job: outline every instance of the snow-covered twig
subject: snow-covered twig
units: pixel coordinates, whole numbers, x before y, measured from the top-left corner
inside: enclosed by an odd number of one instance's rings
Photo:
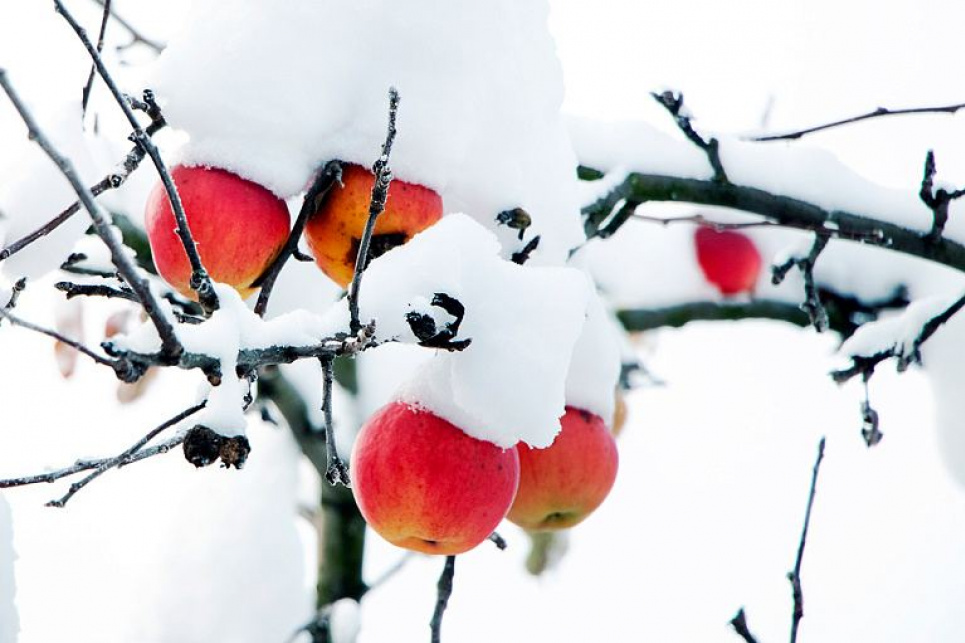
[[[207,312],[212,312],[219,307],[218,299],[210,278],[202,263],[195,243],[190,231],[181,201],[169,172],[156,146],[137,120],[127,99],[121,92],[105,66],[101,57],[84,30],[60,0],[54,0],[57,11],[62,15],[74,31],[90,55],[99,74],[112,94],[133,129],[132,141],[143,148],[154,164],[164,186],[171,204],[176,224],[176,232],[183,245],[192,269],[190,286],[198,294],[199,300]]]
[[[107,216],[96,202],[90,191],[82,184],[72,163],[58,152],[40,130],[32,115],[20,99],[7,78],[5,70],[0,69],[0,85],[8,96],[28,128],[30,138],[35,141],[58,167],[63,175],[68,179],[83,205],[90,215],[96,232],[109,249],[114,264],[120,274],[136,293],[145,311],[155,326],[162,341],[161,354],[166,362],[177,360],[183,349],[176,336],[173,327],[161,311],[158,304],[145,279],[140,276],[136,267],[109,222]]]
[[[671,91],[667,91],[660,93],[651,93],[652,97],[673,116],[678,127],[692,143],[704,151],[714,172],[714,183],[729,184],[728,178],[720,158],[719,149],[719,142],[716,138],[704,139],[692,126],[691,117],[684,108],[684,98],[682,93],[675,93]]]
[[[934,178],[937,172],[934,151],[929,149],[926,156],[923,177],[919,194],[921,201],[933,212],[933,225],[926,238],[933,242],[938,241],[941,237],[948,219],[948,210],[951,202],[965,196],[965,189],[954,190],[950,192],[944,188],[934,189]]]
[[[110,7],[107,11],[114,20],[129,33],[132,39],[132,44],[138,43],[142,44],[151,49],[156,53],[160,53],[164,49],[164,45],[146,37],[128,21],[118,14],[114,8]],[[110,3],[108,0],[92,0],[97,4],[103,7],[109,7]]]
[[[388,164],[396,134],[396,121],[400,97],[396,88],[392,87],[389,90],[389,109],[387,133],[380,156],[373,165],[374,180],[368,218],[359,245],[353,278],[348,288],[348,304],[351,318],[350,327],[352,332],[356,332],[362,327],[359,318],[358,300],[362,277],[369,260],[369,249],[377,218],[384,209],[388,194],[388,189],[393,177]]]
[[[756,142],[762,142],[796,140],[809,134],[880,117],[901,115],[945,113],[954,114],[965,107],[965,103],[937,107],[929,107],[898,109],[891,109],[880,107],[867,113],[788,133],[753,137],[749,137],[745,140]]]
[[[729,623],[736,633],[744,639],[745,643],[758,643],[756,638],[749,629],[746,619],[746,615],[744,609],[740,608],[735,616]]]
[[[335,160],[325,165],[304,197],[301,209],[286,243],[279,255],[259,278],[252,285],[260,288],[259,296],[254,310],[257,315],[264,316],[276,280],[287,260],[297,252],[300,239],[309,216],[319,210],[326,197],[334,184],[340,180],[341,172],[341,164]]]
[[[826,440],[823,436],[819,443],[817,456],[814,464],[808,500],[806,508],[805,517],[795,562],[794,569],[788,573],[788,578],[792,586],[793,608],[790,642],[796,643],[799,626],[800,622],[804,615],[803,606],[803,594],[800,577],[812,509],[815,496],[817,480],[821,464],[823,460]]]
[[[781,264],[773,266],[772,283],[778,285],[783,282],[790,270],[796,267],[800,270],[803,276],[805,295],[805,299],[800,308],[806,312],[811,323],[817,332],[823,332],[829,328],[829,319],[827,311],[821,301],[820,295],[814,279],[814,270],[817,259],[828,243],[829,237],[826,233],[816,233],[813,244],[806,256],[791,256]]]
[[[455,555],[448,555],[446,559],[443,571],[437,583],[437,600],[435,609],[430,623],[432,643],[441,643],[441,628],[443,616],[453,589],[453,581],[455,566]]]

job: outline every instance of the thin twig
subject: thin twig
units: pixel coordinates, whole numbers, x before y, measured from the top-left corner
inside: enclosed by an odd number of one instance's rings
[[[746,621],[746,617],[744,609],[740,608],[735,616],[729,623],[738,635],[742,637],[746,643],[758,643],[757,640],[750,631]]]
[[[368,263],[369,247],[377,219],[384,209],[388,194],[389,187],[393,177],[388,164],[396,134],[396,120],[400,97],[397,89],[392,86],[389,90],[389,109],[387,133],[379,159],[373,165],[374,180],[368,218],[359,245],[353,277],[348,290],[348,304],[351,318],[350,325],[351,332],[356,333],[362,326],[359,317],[358,301],[362,275]]]
[[[298,245],[308,218],[315,212],[318,211],[334,184],[340,180],[341,172],[341,164],[336,161],[330,161],[319,173],[314,182],[304,197],[301,209],[286,243],[279,255],[260,277],[252,285],[261,288],[254,312],[260,316],[264,316],[276,280],[288,259],[293,256],[298,257]]]
[[[933,222],[932,227],[926,238],[933,243],[940,240],[948,219],[948,213],[951,202],[965,196],[965,189],[957,190],[950,192],[944,188],[934,189],[934,178],[937,172],[934,150],[928,150],[919,194],[920,200],[933,212]]]
[[[13,310],[17,304],[20,296],[27,286],[27,277],[22,277],[13,284],[8,301],[4,304],[3,309],[5,311]]]
[[[751,142],[763,142],[787,140],[795,140],[809,134],[870,119],[888,116],[916,114],[939,113],[954,114],[965,107],[965,102],[941,107],[931,107],[900,109],[889,109],[881,107],[864,114],[788,133],[745,138]]]
[[[96,353],[81,343],[66,336],[54,330],[45,328],[22,319],[9,312],[4,308],[0,308],[0,319],[6,319],[12,324],[53,338],[71,347],[89,357],[95,362],[115,368],[115,361],[100,355]]]
[[[151,159],[157,170],[170,201],[176,223],[176,231],[183,246],[192,269],[190,287],[198,293],[199,301],[208,313],[218,309],[218,299],[210,278],[201,262],[195,242],[191,234],[183,206],[170,174],[157,148],[141,126],[134,115],[128,99],[123,95],[105,66],[101,57],[87,36],[85,31],[66,9],[60,0],[54,0],[57,11],[63,16],[86,48],[99,74],[111,92],[133,129],[131,140],[141,146]]]
[[[675,93],[671,91],[667,91],[660,93],[652,93],[651,96],[673,116],[678,127],[688,139],[705,153],[714,173],[714,181],[723,184],[730,183],[721,161],[719,151],[719,142],[716,138],[704,139],[692,126],[691,118],[684,108],[684,98],[682,93]]]
[[[103,0],[101,3],[103,7],[103,11],[96,49],[98,53],[103,51],[104,40],[108,21],[111,11],[111,0]],[[82,96],[82,115],[86,114],[88,103],[96,73],[96,69],[92,64],[87,81],[83,89]]]
[[[443,616],[453,589],[453,581],[455,566],[455,555],[448,555],[446,559],[443,571],[437,583],[437,601],[433,616],[430,623],[431,633],[431,643],[441,643],[441,628]]]
[[[775,286],[781,284],[790,270],[796,266],[803,274],[805,300],[801,305],[801,309],[806,312],[815,330],[820,333],[829,329],[829,318],[828,313],[821,300],[818,287],[816,285],[814,277],[814,269],[819,256],[826,246],[829,240],[829,235],[825,233],[816,233],[814,241],[808,254],[803,257],[793,256],[782,264],[773,266],[772,282]]]
[[[119,455],[103,460],[91,473],[75,483],[71,484],[66,494],[58,499],[48,502],[45,506],[63,508],[73,496],[92,481],[112,468],[118,468],[132,461],[131,459],[148,443],[164,431],[196,413],[206,406],[206,402],[202,402],[181,412],[152,430]]]
[[[33,117],[8,81],[5,70],[0,69],[0,84],[27,126],[30,138],[38,144],[66,177],[91,217],[95,230],[110,250],[113,262],[121,275],[136,293],[145,311],[155,325],[162,342],[162,354],[167,361],[175,361],[183,350],[176,336],[172,325],[164,315],[147,282],[140,276],[136,267],[108,221],[108,217],[99,206],[90,192],[81,182],[73,164],[56,150],[39,128]]]
[[[129,22],[121,16],[112,8],[109,11],[111,17],[131,35],[132,39],[132,43],[139,43],[144,45],[151,49],[156,53],[160,53],[164,50],[164,45],[154,40],[147,38]],[[107,0],[92,0],[102,7],[111,3]]]
[[[334,423],[332,405],[332,393],[334,384],[333,357],[328,357],[321,360],[323,376],[323,393],[322,408],[325,421],[326,463],[325,479],[332,485],[342,484],[346,487],[350,486],[350,481],[348,469],[345,463],[340,457],[337,450],[334,428]]]
[[[790,643],[796,643],[800,621],[803,617],[803,594],[800,576],[810,519],[815,496],[816,485],[821,463],[823,459],[826,439],[822,437],[819,443],[817,456],[813,466],[811,485],[806,509],[804,522],[798,548],[794,569],[788,573],[788,578],[791,583],[794,604],[790,638]]]
[[[138,301],[136,294],[131,290],[124,288],[116,288],[103,284],[78,284],[66,281],[62,281],[54,284],[55,288],[65,293],[67,299],[71,299],[78,296],[101,296],[107,298],[117,298],[135,302]]]

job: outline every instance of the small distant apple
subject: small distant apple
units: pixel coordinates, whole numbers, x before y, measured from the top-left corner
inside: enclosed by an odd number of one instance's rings
[[[753,291],[760,273],[762,262],[759,251],[751,239],[738,231],[730,230],[717,230],[713,227],[701,225],[695,231],[694,238],[698,262],[708,282],[716,286],[722,295],[729,296]]]
[[[368,219],[374,176],[372,172],[359,165],[345,164],[342,171],[342,185],[336,184],[324,200],[321,208],[310,216],[305,228],[305,237],[317,264],[325,274],[344,288],[350,283],[353,277],[360,241]],[[369,258],[375,258],[406,241],[439,220],[443,213],[441,197],[433,190],[422,185],[396,179],[391,182],[384,210],[376,221],[369,253]]]
[[[536,449],[522,443],[517,446],[520,463],[520,482],[516,497],[507,517],[510,521],[530,531],[548,531],[569,528],[583,521],[603,502],[614,484],[618,467],[618,454],[614,436],[600,416],[581,409],[568,406],[561,420],[561,430],[552,444],[545,449]]]
[[[360,430],[351,455],[352,490],[359,508],[367,523],[386,540],[398,546],[429,554],[455,555],[470,550],[487,538],[505,516],[514,498],[520,475],[519,459],[515,449],[503,449],[489,442],[471,437],[456,426],[427,410],[396,401],[376,412]]]
[[[213,280],[231,285],[245,298],[256,290],[252,285],[282,250],[290,232],[290,215],[286,204],[265,187],[220,168],[181,165],[173,168],[171,174],[184,208],[187,222],[204,266]],[[145,224],[157,272],[173,287],[186,297],[197,298],[190,286],[191,269],[187,255],[177,234],[175,218],[164,186],[159,183],[150,194],[145,211]]]

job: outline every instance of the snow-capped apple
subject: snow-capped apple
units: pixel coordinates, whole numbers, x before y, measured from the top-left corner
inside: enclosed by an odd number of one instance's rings
[[[751,239],[738,231],[730,230],[718,230],[709,226],[698,226],[694,234],[697,260],[707,281],[716,286],[721,293],[726,296],[753,291],[761,269],[762,261],[759,251]]]
[[[264,187],[223,169],[197,166],[175,166],[170,173],[181,199],[190,231],[197,246],[202,263],[213,280],[231,285],[245,298],[254,291],[252,284],[279,254],[290,233],[290,216],[286,203]],[[176,232],[176,223],[171,205],[163,185],[159,183],[150,194],[146,205],[145,224],[155,264],[159,274],[173,287],[186,296],[195,297],[190,287],[191,267],[182,243]]]
[[[353,278],[359,245],[369,214],[374,177],[372,172],[359,165],[347,164],[343,167],[341,185],[336,184],[324,200],[321,208],[310,216],[305,228],[305,236],[316,262],[323,272],[342,287],[346,287]],[[375,258],[406,241],[439,220],[443,213],[441,196],[426,186],[395,179],[390,184],[385,207],[376,222],[369,250],[369,259]]]
[[[541,449],[532,448],[523,443],[517,445],[520,463],[520,482],[516,497],[507,517],[512,522],[530,531],[547,531],[572,527],[587,518],[604,500],[614,484],[618,467],[618,456],[615,438],[600,416],[581,409],[567,407],[561,419],[561,431],[549,447]]]
[[[453,555],[468,551],[486,539],[505,516],[513,500],[519,480],[519,459],[515,449],[503,449],[492,443],[471,437],[456,426],[431,412],[396,400],[376,412],[359,431],[351,456],[352,489],[359,508],[367,523],[386,540],[400,547],[431,554]]]

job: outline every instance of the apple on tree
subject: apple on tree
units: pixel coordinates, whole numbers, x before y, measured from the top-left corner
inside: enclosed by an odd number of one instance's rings
[[[614,436],[600,416],[581,409],[567,407],[561,419],[561,430],[552,444],[545,449],[534,449],[523,443],[517,445],[520,464],[520,482],[516,497],[507,517],[512,522],[530,531],[545,531],[569,528],[586,519],[604,500],[614,484],[618,467],[618,454]]]
[[[712,284],[725,296],[730,296],[745,292],[752,292],[758,279],[762,263],[760,253],[751,239],[738,231],[730,230],[718,230],[709,226],[701,225],[696,228],[694,238],[697,260],[706,279]]]
[[[490,442],[470,437],[458,427],[427,410],[395,400],[376,412],[359,431],[351,456],[352,490],[361,513],[369,525],[386,540],[400,547],[431,554],[453,555],[468,551],[485,540],[505,516],[515,496],[520,477],[519,458],[515,449],[503,449]]]
[[[213,280],[233,286],[244,298],[254,293],[253,283],[280,253],[290,233],[290,216],[286,203],[264,187],[221,168],[179,165],[173,168],[170,173],[182,201],[187,221],[203,265]],[[150,194],[146,205],[145,224],[155,264],[159,274],[173,287],[186,297],[197,298],[190,287],[191,267],[181,241],[177,234],[174,214],[163,184],[159,183]]]
[[[305,237],[317,264],[325,274],[344,288],[353,278],[360,241],[369,216],[370,204],[375,177],[371,171],[359,165],[345,164],[342,170],[341,185],[335,185],[318,210],[309,217],[305,229]],[[438,193],[425,186],[396,179],[390,185],[385,207],[376,222],[369,250],[369,258],[375,258],[408,240],[440,219],[443,213],[442,200]]]

